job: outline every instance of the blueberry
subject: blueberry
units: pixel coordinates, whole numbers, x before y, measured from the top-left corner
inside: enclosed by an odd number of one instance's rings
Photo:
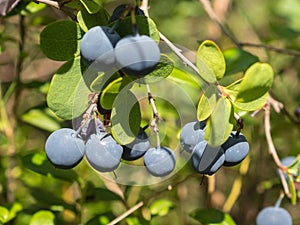
[[[176,162],[176,157],[173,151],[167,147],[162,147],[158,148],[151,148],[145,153],[144,158],[144,163],[146,168],[150,174],[157,177],[161,177],[165,176],[169,174],[174,170]]]
[[[49,160],[54,166],[58,168],[67,169],[75,167],[82,159],[84,155],[84,143],[82,139],[76,135],[76,131],[72,129],[68,128],[64,128],[57,130],[50,134],[50,135],[47,139],[45,146],[46,155]]]
[[[127,36],[120,40],[115,47],[115,53],[116,61],[118,68],[127,74],[136,77],[140,77],[145,75],[153,71],[160,60],[160,50],[156,42],[149,37],[145,35],[136,35],[134,36]]]
[[[104,70],[111,69],[115,64],[115,60],[113,48],[120,39],[120,36],[116,32],[111,30],[111,28],[103,26],[95,26],[86,32],[83,37],[81,41],[80,47],[80,51],[83,58],[88,64],[94,62],[96,66]]]
[[[150,143],[147,135],[143,129],[141,128],[138,135],[135,140],[131,143],[123,146],[123,150],[122,159],[132,161],[130,160],[135,160],[143,156],[149,148],[150,147]]]
[[[122,4],[122,5],[117,6],[114,10],[109,20],[109,23],[113,22],[119,19],[123,13],[127,6],[126,4]],[[142,11],[141,9],[137,7],[136,10],[135,14],[138,15],[144,15],[143,9]],[[131,12],[128,12],[126,16],[130,16]]]
[[[112,137],[112,136],[107,134],[103,132],[102,131],[100,135],[94,134],[91,135],[86,143],[86,156],[87,160],[93,168],[101,172],[110,172],[115,170],[119,166],[123,150],[122,146],[117,143]]]
[[[223,164],[225,159],[224,150],[220,147],[213,147],[208,144],[206,140],[200,142],[194,147],[191,159],[192,165],[193,167],[198,173],[211,175],[215,173]]]
[[[192,152],[195,146],[195,145],[204,140],[204,131],[205,123],[203,122],[193,121],[195,122],[190,122],[184,125],[181,131],[180,136],[180,143],[184,149],[185,150],[188,152]]]
[[[272,207],[267,207],[260,211],[257,217],[256,218],[256,225],[292,225],[292,219],[289,213],[284,208],[271,206]]]
[[[226,141],[221,147],[223,148],[225,155],[224,167],[225,166],[234,166],[240,163],[248,154],[249,150],[249,146],[248,142],[242,133],[232,132],[228,139]]]

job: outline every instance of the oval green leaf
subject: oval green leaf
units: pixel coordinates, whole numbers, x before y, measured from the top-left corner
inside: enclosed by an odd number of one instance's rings
[[[200,222],[204,225],[236,225],[235,221],[232,218],[229,214],[216,209],[200,209],[191,213],[190,216],[196,220]]]
[[[103,108],[106,109],[112,109],[112,106],[117,96],[121,91],[124,88],[132,82],[132,78],[131,80],[128,76],[122,76],[124,77],[120,77],[108,84],[106,88],[102,91],[100,99],[100,103]]]
[[[57,116],[65,120],[70,120],[79,116],[87,109],[88,105],[88,97],[91,92],[87,86],[82,78],[82,73],[80,63],[80,58],[76,58],[67,62],[60,67],[53,77],[51,81],[50,86],[47,97],[47,101],[49,108],[53,110]]]
[[[160,39],[159,32],[157,29],[156,25],[152,19],[148,17],[142,16],[136,16],[136,20],[139,34],[149,36],[158,43]],[[121,21],[116,30],[121,37],[123,37],[128,35],[132,35],[133,33],[131,19],[131,17],[126,17],[125,19]]]
[[[55,217],[53,213],[50,211],[45,210],[41,210],[39,211],[33,215],[30,221],[29,225],[55,225],[54,221]]]
[[[219,48],[214,42],[210,40],[205,40],[199,47],[197,51],[197,53],[196,64],[199,70],[201,76],[208,82],[213,83],[217,81],[215,80],[220,80],[224,75],[226,68],[225,60],[222,52]]]
[[[96,12],[97,13],[91,14],[85,9],[80,10],[77,14],[77,19],[80,26],[83,31],[86,32],[91,28],[95,26],[104,26],[108,24],[109,16],[108,12],[102,7],[100,7],[100,9]]]
[[[78,55],[80,51],[80,40],[82,36],[82,31],[77,23],[72,21],[62,20],[60,21],[56,21],[47,25],[43,30],[40,35],[40,45],[43,52],[48,58],[59,61],[66,61],[71,59]]]
[[[7,208],[0,206],[0,224],[3,224],[7,222],[9,218],[9,210]]]
[[[272,68],[269,64],[265,63],[255,63],[247,70],[243,79],[240,84],[240,86],[235,101],[244,103],[247,102],[251,102],[261,97],[267,93],[272,85],[273,81],[274,73]]]
[[[199,121],[201,121],[205,120],[211,115],[215,108],[215,106],[217,102],[217,93],[216,86],[214,85],[209,85],[202,95],[198,104],[197,111],[197,117]]]
[[[130,91],[124,88],[116,97],[112,108],[111,117],[111,122],[112,126],[111,128],[112,134],[116,141],[120,144],[125,145],[130,143],[134,140],[138,133],[140,128],[141,120],[141,115],[140,108],[138,100],[134,94]]]
[[[199,89],[201,85],[201,81],[198,75],[197,76],[183,70],[179,68],[174,67],[171,74],[167,78],[175,82],[180,84],[184,84],[194,88]]]
[[[233,109],[231,103],[227,98],[223,97],[220,97],[217,102],[214,110],[208,120],[205,132],[205,138],[208,142],[208,144],[214,147],[222,145],[227,139],[229,136],[233,128]]]
[[[226,63],[226,71],[225,76],[237,73],[245,70],[254,63],[259,61],[259,58],[250,53],[239,48],[231,48],[224,51],[223,52]]]

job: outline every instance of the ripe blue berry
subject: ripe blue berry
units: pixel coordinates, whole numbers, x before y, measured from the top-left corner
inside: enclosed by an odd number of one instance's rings
[[[149,173],[153,175],[153,176],[160,177],[166,176],[168,175],[174,170],[176,162],[176,157],[173,151],[170,149],[166,147],[162,147],[158,148],[151,148],[145,153],[144,158],[144,162],[145,166]]]
[[[127,6],[126,4],[122,4],[118,6],[114,9],[114,10],[109,20],[109,23],[113,22],[119,19],[123,13]],[[135,14],[138,15],[144,15],[144,12],[139,8],[137,8]],[[128,12],[126,16],[130,16],[131,12]]]
[[[111,28],[103,26],[95,26],[86,32],[83,37],[81,41],[80,47],[80,51],[83,59],[89,63],[95,62],[97,67],[101,68],[104,71],[112,68],[115,64],[115,58],[113,49],[116,44],[120,39],[120,36],[116,32],[111,30]]]
[[[288,156],[282,159],[281,160],[282,165],[286,167],[290,166],[296,159],[296,157],[294,156]],[[286,173],[284,172],[283,172],[285,179],[288,180],[288,177]],[[278,176],[278,171],[277,174]]]
[[[122,159],[132,161],[130,160],[135,160],[143,156],[150,146],[150,143],[147,135],[143,129],[140,129],[139,133],[135,140],[131,143],[123,146],[123,150]]]
[[[101,172],[110,172],[115,170],[119,166],[123,150],[122,146],[117,143],[112,137],[111,135],[106,134],[102,131],[100,135],[93,134],[91,135],[86,143],[86,156],[87,160],[93,168]]]
[[[84,143],[82,139],[76,135],[76,131],[72,129],[68,128],[64,128],[57,130],[50,134],[50,135],[47,139],[45,146],[46,155],[49,160],[54,166],[58,168],[67,169],[75,167],[82,159],[84,155]]]
[[[224,150],[220,147],[213,147],[209,145],[208,144],[206,140],[199,142],[194,148],[191,159],[192,165],[193,167],[198,173],[211,175],[215,173],[223,164],[225,159]]]
[[[116,61],[118,68],[127,74],[136,77],[140,77],[145,75],[153,71],[160,60],[160,50],[156,42],[149,37],[145,35],[137,35],[133,36],[129,36],[125,37],[119,41],[115,47],[115,53]]]
[[[240,163],[248,154],[249,150],[249,146],[248,142],[244,136],[244,135],[240,133],[238,135],[236,132],[232,132],[231,134],[225,143],[221,146],[224,150],[225,156],[224,166],[234,166]]]
[[[260,211],[257,217],[256,218],[256,225],[292,225],[292,219],[289,213],[284,208],[271,206],[272,207],[267,207]]]
[[[204,130],[205,124],[204,122],[194,121],[195,122],[190,122],[184,125],[181,131],[180,136],[180,142],[182,146],[186,151],[191,153],[193,150],[195,146],[195,145],[204,140]]]

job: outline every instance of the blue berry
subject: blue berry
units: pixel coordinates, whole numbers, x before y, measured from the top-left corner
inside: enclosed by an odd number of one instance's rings
[[[86,143],[86,156],[87,160],[93,168],[101,172],[110,172],[115,170],[119,166],[123,150],[122,146],[117,143],[112,137],[112,136],[107,134],[103,132],[102,131],[100,135],[94,134],[91,135]]]
[[[166,176],[168,175],[174,170],[176,162],[176,157],[173,151],[170,149],[166,147],[161,147],[159,148],[151,148],[145,153],[144,158],[144,164],[149,173],[153,175],[153,176],[160,177]]]
[[[282,159],[281,160],[282,165],[286,167],[290,166],[296,159],[296,157],[294,156],[288,156]],[[288,177],[286,173],[284,172],[283,172],[285,179],[288,180]],[[277,174],[279,177],[278,173],[277,171]]]
[[[257,217],[256,218],[256,225],[292,225],[292,219],[289,213],[284,208],[271,206],[269,207],[267,207],[260,211]]]
[[[238,135],[236,132],[232,132],[231,134],[225,143],[221,146],[224,150],[225,156],[224,166],[234,166],[240,163],[248,154],[249,150],[249,146],[248,142],[244,136],[244,135],[240,133]]]
[[[127,36],[123,38],[116,44],[115,49],[115,53],[116,61],[118,68],[127,74],[136,77],[140,77],[145,75],[153,71],[160,60],[160,50],[156,42],[149,37],[145,35],[137,35],[133,36]]]
[[[120,39],[120,37],[115,31],[111,31],[111,28],[103,26],[95,26],[86,32],[83,37],[81,41],[80,47],[80,51],[83,58],[87,63],[95,62],[96,66],[100,68],[104,71],[112,68],[115,64],[115,59],[114,52],[113,48]]]
[[[123,146],[123,150],[122,159],[132,161],[130,160],[135,160],[143,156],[149,148],[150,147],[150,143],[147,135],[143,129],[140,129],[139,133],[135,140],[131,143]]]
[[[47,139],[45,146],[46,155],[49,160],[54,166],[58,168],[67,169],[75,167],[82,159],[84,155],[84,143],[82,139],[76,135],[76,131],[72,129],[68,128],[64,128],[57,130],[50,134],[50,135]]]
[[[205,123],[203,122],[193,121],[195,122],[190,122],[184,125],[181,131],[180,136],[180,142],[182,146],[186,151],[191,153],[193,150],[195,146],[195,145],[204,140],[204,131]]]
[[[223,164],[225,159],[224,150],[220,147],[213,147],[209,145],[208,144],[206,140],[199,142],[194,148],[191,159],[192,165],[193,167],[198,173],[211,175],[215,173]]]
[[[127,6],[126,4],[122,4],[118,6],[114,9],[114,10],[109,20],[109,23],[113,22],[119,19],[123,13]],[[144,15],[144,12],[139,8],[137,8],[135,14],[138,15]],[[130,16],[131,12],[128,12],[126,16]]]

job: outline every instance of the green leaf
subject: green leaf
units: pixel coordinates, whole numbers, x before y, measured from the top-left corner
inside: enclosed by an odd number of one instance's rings
[[[33,109],[22,115],[21,120],[32,125],[44,130],[51,132],[52,132],[60,128],[61,127],[59,123],[55,119],[51,117],[44,111],[40,109]]]
[[[288,167],[288,173],[293,175],[295,176],[295,180],[296,182],[300,182],[300,155],[298,155],[294,162]]]
[[[47,25],[42,31],[40,35],[40,45],[43,52],[48,58],[55,60],[62,61],[66,61],[71,59],[78,55],[80,51],[80,40],[82,35],[82,31],[77,23],[71,21],[63,20],[59,20],[61,21],[56,21]]]
[[[225,76],[228,75],[234,74],[239,72],[244,71],[251,65],[254,63],[259,61],[259,59],[258,57],[253,55],[250,53],[239,48],[231,48],[224,51],[223,52],[226,63],[226,71]]]
[[[244,103],[253,101],[261,97],[266,94],[272,85],[273,81],[273,77],[274,75],[272,67],[269,64],[265,63],[255,63],[247,70],[243,79],[240,84],[240,86],[235,101]]]
[[[0,224],[4,224],[4,223],[8,222],[9,218],[9,210],[7,208],[0,206]]]
[[[102,7],[100,7],[100,9],[96,12],[97,13],[91,14],[85,9],[80,10],[77,14],[77,19],[80,26],[83,31],[86,32],[91,28],[95,26],[104,26],[108,24],[109,16],[108,12]]]
[[[216,104],[215,108],[207,122],[205,133],[205,139],[209,142],[207,143],[213,147],[214,147],[222,145],[227,139],[229,136],[233,128],[233,111],[231,103],[227,98],[223,97],[219,98]]]
[[[19,212],[23,210],[23,206],[19,203],[15,202],[12,206],[9,212],[9,217],[8,219],[9,221],[15,218]],[[0,214],[1,216],[1,211]]]
[[[217,102],[217,93],[216,86],[214,85],[209,85],[202,95],[198,104],[197,111],[197,117],[199,121],[201,121],[205,120],[211,115],[214,110],[215,106]]]
[[[200,85],[200,79],[197,78],[199,77],[194,76],[191,74],[185,71],[178,68],[174,67],[171,74],[168,77],[168,79],[172,80],[180,84],[185,84],[197,89],[199,89]]]
[[[80,58],[75,58],[61,66],[52,78],[50,86],[47,97],[47,101],[49,108],[53,110],[56,114],[58,116],[66,120],[70,120],[73,118],[79,117],[88,107],[88,97],[91,92],[85,83],[82,73],[80,63]]]
[[[120,77],[117,79],[108,84],[106,88],[102,91],[100,99],[100,103],[103,108],[106,109],[112,109],[112,106],[117,96],[121,91],[124,88],[132,82],[132,78],[131,80],[128,76],[122,76],[124,77]]]
[[[161,54],[160,62],[158,64],[155,69],[155,70],[148,74],[142,79],[139,80],[139,82],[146,83],[152,83],[157,82],[167,77],[172,73],[174,66],[174,62],[166,55],[165,54]]]
[[[226,67],[225,60],[223,54],[219,48],[214,42],[210,40],[205,40],[199,47],[197,51],[197,53],[196,64],[199,70],[200,74],[207,82],[212,83],[216,82],[216,80],[220,80],[224,75]]]
[[[191,213],[190,216],[196,220],[200,222],[204,225],[236,225],[235,221],[232,218],[229,214],[216,209],[200,209],[196,211]]]
[[[288,183],[289,189],[291,196],[291,203],[294,205],[298,204],[297,203],[297,197],[296,188],[294,183],[294,179],[292,175],[288,174]]]
[[[79,181],[79,178],[77,174],[74,170],[68,170],[58,169],[53,166],[49,161],[46,156],[47,155],[40,152],[38,153],[32,153],[22,157],[22,162],[25,167],[26,168],[35,172],[39,174],[47,176],[51,176],[62,180],[71,182],[78,181]]]
[[[124,89],[116,97],[112,108],[111,117],[112,129],[111,127],[112,134],[116,141],[120,144],[125,145],[130,143],[134,140],[137,135],[140,128],[141,120],[141,115],[140,108],[138,100],[134,94],[130,90]]]
[[[160,39],[159,35],[159,31],[157,29],[156,25],[152,19],[148,17],[142,16],[136,16],[136,20],[139,34],[141,35],[145,35],[149,36],[158,43]],[[125,19],[121,21],[116,30],[121,37],[123,37],[129,35],[133,35],[131,19],[131,17],[126,17]]]
[[[150,207],[150,211],[151,215],[163,216],[168,214],[169,212],[174,206],[173,202],[169,200],[165,199],[159,199],[152,203]]]
[[[37,212],[32,216],[32,217],[30,221],[29,225],[55,225],[54,221],[55,217],[53,213],[50,211],[45,210],[41,210]]]
[[[80,1],[88,12],[91,14],[93,14],[99,11],[101,7],[99,4],[92,0],[80,0]]]

